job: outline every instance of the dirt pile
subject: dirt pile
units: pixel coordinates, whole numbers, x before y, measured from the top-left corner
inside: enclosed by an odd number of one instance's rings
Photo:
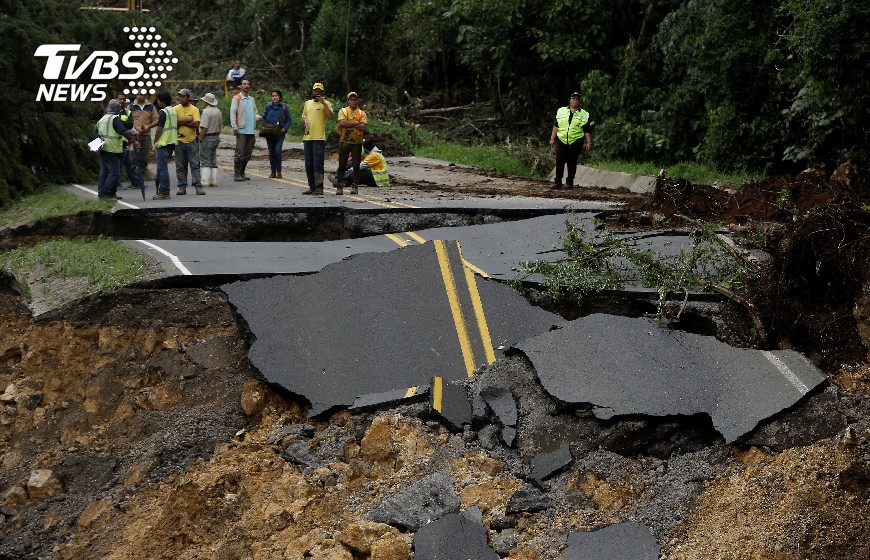
[[[817,169],[808,169],[795,177],[777,176],[760,181],[747,183],[734,191],[726,191],[710,185],[694,184],[685,180],[672,178],[665,174],[657,178],[656,188],[652,197],[637,197],[626,208],[637,213],[626,215],[613,221],[614,225],[629,226],[686,227],[696,220],[717,221],[741,231],[740,227],[755,223],[774,222],[786,222],[830,205],[842,205],[858,208],[870,202],[870,188],[851,166],[845,164],[831,174]]]

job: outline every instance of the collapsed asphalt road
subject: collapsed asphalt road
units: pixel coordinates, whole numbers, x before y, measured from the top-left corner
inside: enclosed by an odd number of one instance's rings
[[[247,276],[252,272],[285,275],[228,283],[221,288],[236,311],[238,321],[249,329],[249,361],[267,381],[309,401],[308,414],[321,417],[346,406],[361,420],[377,413],[400,414],[416,410],[461,435],[462,441],[504,458],[520,450],[523,461],[505,459],[516,477],[529,483],[512,491],[504,519],[482,518],[481,512],[450,495],[460,480],[450,478],[421,479],[392,503],[372,504],[368,518],[392,527],[414,530],[415,558],[493,558],[507,555],[515,542],[516,518],[555,508],[572,482],[565,473],[587,463],[622,465],[622,458],[640,454],[667,458],[656,477],[675,477],[669,484],[688,489],[631,511],[641,523],[616,524],[597,530],[565,533],[563,558],[581,558],[593,551],[599,557],[658,557],[659,547],[686,510],[676,506],[721,468],[722,442],[745,441],[772,423],[794,433],[804,429],[787,416],[817,393],[824,376],[798,355],[732,349],[710,338],[673,331],[644,319],[597,315],[569,322],[530,305],[513,290],[493,279],[514,277],[517,263],[528,258],[558,258],[558,232],[563,216],[545,216],[522,222],[415,231],[398,230],[388,236],[305,244],[241,245],[223,243],[208,250],[196,243],[151,239],[175,274]],[[306,473],[330,465],[332,445],[310,447],[305,440],[321,436],[313,429],[286,433],[273,441],[296,439],[283,450],[282,459]],[[432,502],[443,506],[409,515],[418,505]]]

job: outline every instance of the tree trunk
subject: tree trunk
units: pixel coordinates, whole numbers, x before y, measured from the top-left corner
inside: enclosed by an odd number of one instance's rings
[[[347,4],[346,25],[345,45],[344,52],[344,79],[346,88],[345,91],[350,91],[349,72],[349,40],[350,30],[351,8],[351,2],[348,0]]]

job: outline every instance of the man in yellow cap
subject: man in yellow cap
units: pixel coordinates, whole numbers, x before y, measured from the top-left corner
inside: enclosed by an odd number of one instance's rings
[[[304,128],[303,142],[306,174],[308,180],[309,190],[302,192],[308,195],[323,195],[324,160],[326,120],[332,118],[334,114],[331,104],[323,96],[324,85],[320,82],[313,84],[313,98],[305,102],[302,114],[302,120]]]
[[[353,170],[353,176],[351,194],[357,194],[360,178],[360,165],[363,136],[367,129],[367,120],[365,112],[358,108],[358,94],[352,91],[347,94],[347,106],[339,110],[337,128],[340,134],[339,143],[339,161],[337,173],[336,195],[342,195],[344,180],[348,157],[350,154]]]

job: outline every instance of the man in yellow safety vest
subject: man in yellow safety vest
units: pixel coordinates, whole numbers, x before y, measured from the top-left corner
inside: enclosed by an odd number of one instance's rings
[[[95,132],[104,141],[99,150],[100,160],[100,167],[98,183],[98,199],[120,199],[116,192],[124,150],[124,141],[130,141],[132,136],[118,116],[121,110],[121,104],[115,98],[108,103],[106,112],[96,125]]]

